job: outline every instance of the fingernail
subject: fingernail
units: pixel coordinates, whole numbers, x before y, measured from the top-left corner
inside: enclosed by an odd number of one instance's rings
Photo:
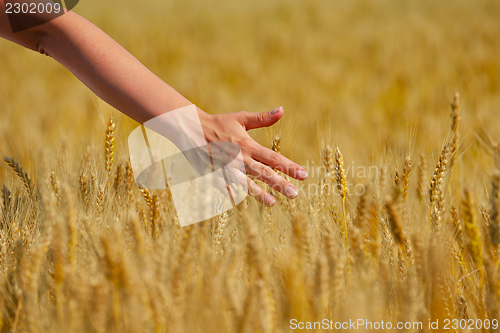
[[[264,201],[266,205],[270,207],[274,205],[276,201],[276,199],[274,197],[270,195],[267,195],[264,197]]]
[[[273,115],[280,111],[282,108],[282,106],[279,107],[274,109],[270,112],[270,115]]]
[[[292,199],[297,197],[298,193],[297,189],[293,186],[290,185],[285,188],[285,193],[289,198],[293,198]]]
[[[296,177],[302,180],[305,180],[307,178],[308,174],[306,170],[298,170],[296,173]]]

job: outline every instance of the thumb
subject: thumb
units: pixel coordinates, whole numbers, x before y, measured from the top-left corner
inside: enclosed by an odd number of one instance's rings
[[[283,115],[284,113],[283,107],[279,106],[281,107],[276,108],[269,112],[257,113],[246,112],[242,112],[242,123],[247,130],[270,126],[277,122]]]

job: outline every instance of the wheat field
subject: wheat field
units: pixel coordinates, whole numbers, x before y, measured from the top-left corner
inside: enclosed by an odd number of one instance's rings
[[[128,0],[81,3],[74,9],[113,37],[155,73],[208,113],[224,113],[242,110],[264,112],[283,104],[286,116],[271,128],[250,132],[256,140],[307,167],[309,174],[295,201],[279,196],[275,207],[265,208],[249,197],[241,205],[213,219],[180,228],[170,192],[143,189],[135,183],[129,162],[127,135],[138,125],[98,99],[65,69],[51,59],[0,40],[0,176],[0,330],[8,332],[292,332],[300,322],[311,331],[331,331],[315,323],[344,323],[359,320],[392,323],[392,328],[339,327],[351,331],[391,330],[416,332],[445,331],[497,331],[500,314],[500,134],[500,19],[500,3],[492,0],[469,1],[325,0],[228,1],[150,1],[149,6]],[[419,326],[396,328],[397,323],[423,323]],[[438,320],[438,328],[428,326]]]

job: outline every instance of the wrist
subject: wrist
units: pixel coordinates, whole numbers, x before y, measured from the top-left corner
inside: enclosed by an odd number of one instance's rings
[[[212,121],[214,117],[213,115],[208,113],[197,107],[196,106],[197,113],[200,121],[202,125],[205,123]]]
[[[186,151],[198,147],[206,145],[206,141],[203,133],[201,119],[205,121],[209,115],[196,107],[194,103],[165,113],[150,120],[144,123],[145,127],[157,133],[171,141],[181,151]]]

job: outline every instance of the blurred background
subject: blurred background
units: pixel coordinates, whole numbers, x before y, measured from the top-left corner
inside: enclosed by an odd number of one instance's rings
[[[348,178],[338,183],[369,184],[367,193],[341,196],[315,191],[291,201],[280,198],[271,210],[248,198],[249,205],[191,227],[179,228],[168,192],[139,190],[125,164],[128,160],[127,136],[139,125],[101,101],[55,60],[0,39],[0,154],[14,158],[0,163],[1,212],[0,249],[0,332],[289,332],[291,317],[306,321],[315,318],[423,321],[448,318],[499,319],[500,302],[499,209],[500,176],[492,177],[492,144],[500,141],[500,2],[495,0],[369,0],[137,1],[81,1],[74,10],[94,23],[136,56],[143,64],[209,114],[240,111],[265,112],[282,105],[286,116],[275,125],[250,134],[268,148],[279,134],[281,153],[308,167],[326,165],[330,173],[312,174],[305,183],[324,190],[346,186],[334,186],[334,150],[340,146]],[[450,162],[429,184],[444,143],[459,138],[457,163]],[[456,92],[460,93],[460,127],[452,138],[450,105]],[[354,179],[352,166],[381,166],[376,179]],[[116,155],[111,154],[113,142],[111,115],[116,119]],[[105,140],[110,153],[104,156]],[[410,157],[415,170],[411,174]]]
[[[461,94],[461,111],[465,135],[462,148],[477,157],[480,150],[487,150],[492,140],[500,140],[498,115],[500,111],[500,2],[491,0],[470,2],[465,0],[441,1],[356,0],[352,1],[309,0],[243,1],[218,0],[206,1],[88,1],[82,0],[74,10],[94,23],[122,45],[156,74],[201,108],[210,113],[225,113],[243,110],[255,112],[267,111],[281,105],[285,108],[285,117],[270,129],[255,131],[251,135],[268,147],[275,134],[281,135],[282,153],[303,164],[310,160],[320,161],[323,145],[341,146],[346,160],[361,164],[376,163],[380,153],[388,153],[398,160],[408,154],[425,152],[436,156],[449,133],[450,111],[449,105],[455,92]],[[17,158],[32,173],[38,172],[36,163],[52,168],[57,161],[49,157],[64,148],[80,157],[91,144],[101,149],[104,128],[111,113],[118,117],[118,151],[127,152],[126,137],[137,124],[102,102],[64,68],[52,59],[0,39],[0,153]],[[7,167],[0,166],[0,181],[6,181]]]

